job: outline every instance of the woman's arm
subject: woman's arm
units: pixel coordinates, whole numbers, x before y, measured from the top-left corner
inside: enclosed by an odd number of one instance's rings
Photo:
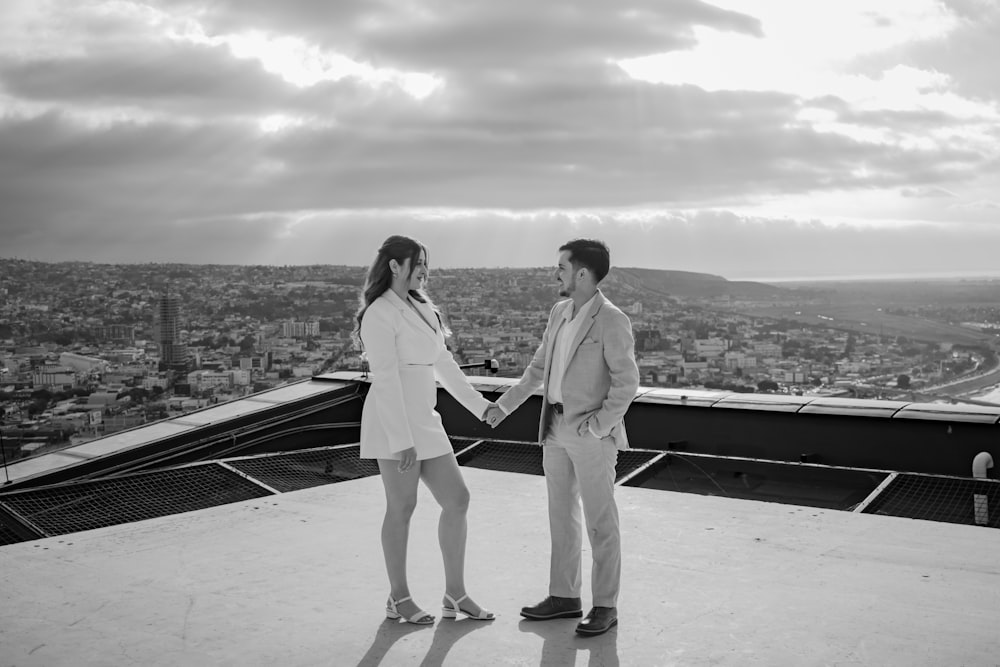
[[[483,397],[481,393],[472,387],[468,378],[462,371],[452,354],[446,347],[442,346],[442,349],[434,364],[435,376],[448,392],[478,419],[482,419],[490,403]]]

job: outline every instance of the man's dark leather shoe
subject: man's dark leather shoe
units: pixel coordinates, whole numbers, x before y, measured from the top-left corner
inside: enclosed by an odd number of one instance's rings
[[[555,596],[549,596],[543,601],[534,606],[522,607],[520,614],[526,618],[534,620],[548,620],[562,618],[578,618],[582,616],[581,598],[567,598]]]
[[[576,632],[581,635],[588,636],[600,635],[606,632],[618,622],[616,607],[604,607],[594,606],[585,619],[577,625]]]

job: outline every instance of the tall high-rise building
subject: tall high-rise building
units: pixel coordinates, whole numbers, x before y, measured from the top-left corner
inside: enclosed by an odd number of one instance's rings
[[[164,295],[157,300],[155,315],[155,331],[156,339],[160,349],[160,357],[163,364],[168,370],[187,371],[187,348],[180,343],[180,323],[179,319],[180,311],[179,299],[175,296]]]

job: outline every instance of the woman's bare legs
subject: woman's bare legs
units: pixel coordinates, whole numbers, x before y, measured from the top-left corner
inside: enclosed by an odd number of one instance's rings
[[[454,455],[447,454],[437,457],[421,461],[420,476],[442,508],[438,529],[438,534],[445,570],[445,593],[456,600],[466,595],[464,575],[466,542],[467,538],[467,512],[470,499],[470,495]],[[482,608],[467,597],[460,605],[463,610],[478,615]],[[446,599],[441,602],[450,607]]]
[[[410,521],[417,502],[417,488],[422,468],[421,461],[417,461],[411,469],[402,473],[398,469],[399,464],[398,460],[378,459],[378,463],[386,497],[386,509],[381,532],[381,539],[386,568],[390,584],[390,595],[397,601],[410,596],[407,577],[407,550]],[[422,609],[411,600],[399,605],[398,610],[403,617],[408,618]]]

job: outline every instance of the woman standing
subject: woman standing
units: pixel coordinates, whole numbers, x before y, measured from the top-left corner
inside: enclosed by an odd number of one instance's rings
[[[391,589],[386,608],[387,618],[403,618],[410,623],[431,624],[435,620],[411,599],[405,570],[410,520],[416,505],[418,481],[422,479],[441,507],[438,536],[446,573],[442,617],[455,618],[459,613],[477,620],[492,620],[495,616],[471,600],[465,591],[464,569],[469,493],[436,409],[436,379],[467,409],[481,419],[491,404],[471,385],[445,345],[446,327],[423,288],[428,276],[427,251],[419,242],[404,236],[391,236],[383,243],[368,273],[357,318],[359,337],[373,376],[371,387],[363,406],[360,457],[377,459],[388,503],[380,535]]]

